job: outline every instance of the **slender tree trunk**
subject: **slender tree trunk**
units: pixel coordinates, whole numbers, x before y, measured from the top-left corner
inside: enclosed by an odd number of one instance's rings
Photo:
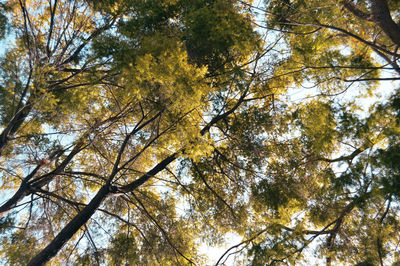
[[[35,176],[39,169],[40,169],[41,165],[36,166],[36,168],[28,175],[24,178],[19,188],[11,198],[6,202],[0,206],[0,218],[4,217],[13,208],[26,196],[30,195],[36,188],[41,188],[45,185],[49,183],[53,178],[55,176],[64,170],[65,168],[77,153],[79,153],[84,143],[78,143],[70,153],[63,161],[60,165],[59,165],[51,172],[44,175],[40,177],[41,179],[36,182],[35,180],[31,183],[32,180]]]
[[[2,218],[9,213],[9,211],[17,205],[24,197],[30,193],[29,186],[25,183],[27,182],[23,182],[13,196],[6,202],[2,205],[0,207],[0,218]]]
[[[34,177],[34,176],[40,168],[40,165],[39,165],[35,167],[35,168],[29,175],[25,177],[21,184],[19,188],[11,198],[2,205],[0,207],[0,218],[1,218],[8,214],[8,212],[18,204],[23,198],[31,193],[30,186],[28,183],[30,179]]]
[[[56,255],[62,247],[91,217],[95,212],[105,198],[112,193],[133,191],[134,190],[143,184],[156,174],[163,170],[178,157],[178,153],[174,153],[163,160],[141,177],[125,186],[120,189],[110,185],[110,183],[118,170],[114,170],[107,182],[98,192],[95,197],[91,200],[89,204],[76,215],[58,234],[53,241],[29,262],[28,266],[43,265]]]
[[[377,22],[376,23],[394,43],[400,46],[400,28],[393,20],[391,16],[389,8],[386,0],[371,0],[371,12],[373,17],[373,21]]]
[[[4,150],[10,139],[17,131],[21,126],[30,112],[32,108],[32,104],[28,101],[25,105],[25,106],[20,109],[11,120],[8,124],[7,126],[0,135],[0,156]]]
[[[110,185],[106,184],[101,188],[87,206],[83,209],[63,228],[49,245],[45,248],[28,263],[28,266],[34,266],[43,265],[49,261],[53,257],[54,257],[63,246],[91,217],[95,212],[102,202],[107,196],[110,192]]]

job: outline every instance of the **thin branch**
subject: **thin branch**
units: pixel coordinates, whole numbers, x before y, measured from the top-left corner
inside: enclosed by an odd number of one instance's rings
[[[54,1],[54,5],[52,8],[51,1],[51,0],[50,1],[50,7],[49,7],[51,15],[50,20],[49,32],[47,41],[46,48],[47,56],[50,57],[52,52],[50,48],[50,43],[52,35],[54,28],[54,17],[56,12],[57,4],[58,0],[56,0]]]
[[[350,161],[350,162],[357,156],[365,150],[361,148],[357,148],[357,149],[350,154],[350,155],[338,157],[339,158],[331,159],[322,157],[318,157],[311,161],[324,161],[330,163],[345,161]]]
[[[140,200],[132,191],[131,193],[138,203],[140,204],[142,211],[146,212],[145,213],[153,222],[159,229],[162,233],[165,238],[170,245],[179,255],[185,259],[190,263],[194,265],[195,265],[195,263],[184,255],[172,242],[167,233],[154,218],[147,210],[143,203]]]
[[[247,244],[251,242],[261,235],[267,231],[267,229],[264,229],[259,232],[252,237],[246,240],[241,242],[241,243],[235,245],[226,250],[218,260],[215,265],[216,266],[218,266],[219,265],[221,261],[224,257],[226,255],[232,250],[239,247],[244,244]]]
[[[198,167],[196,163],[192,160],[191,160],[194,167],[196,171],[206,187],[215,195],[217,199],[218,199],[225,205],[226,205],[234,218],[237,219],[237,218],[232,207],[211,187],[206,180],[204,176]]]
[[[356,16],[364,20],[366,20],[372,22],[373,20],[373,19],[372,15],[365,12],[356,7],[353,3],[347,0],[343,0],[339,2],[348,10]]]

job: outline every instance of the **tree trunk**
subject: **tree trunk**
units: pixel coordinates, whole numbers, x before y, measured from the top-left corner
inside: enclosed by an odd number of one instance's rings
[[[101,187],[101,188],[87,206],[78,213],[58,234],[50,244],[48,245],[37,255],[28,263],[28,266],[32,266],[43,265],[55,256],[62,247],[91,217],[95,212],[105,198],[106,198],[110,191],[109,189],[110,185],[108,184]]]
[[[0,135],[0,156],[8,143],[10,139],[17,131],[23,123],[30,112],[32,108],[32,104],[28,101],[23,108],[20,109],[11,120],[8,124],[7,126]]]
[[[9,211],[17,205],[24,197],[30,193],[29,187],[24,181],[20,186],[19,188],[13,196],[6,202],[2,205],[0,207],[0,218],[2,218],[9,213]]]
[[[85,208],[80,211],[58,234],[52,242],[30,261],[28,265],[43,265],[56,255],[62,247],[91,217],[103,201],[110,193],[127,192],[132,191],[147,181],[152,177],[164,169],[172,162],[176,159],[179,153],[174,153],[163,160],[141,177],[129,184],[118,189],[110,185],[113,176],[115,176],[116,172],[110,175],[108,182],[100,189],[96,195]]]
[[[400,46],[400,28],[393,20],[391,16],[389,8],[386,0],[371,0],[371,13],[373,17],[373,20],[385,33],[396,45]]]
[[[53,177],[62,172],[75,155],[80,152],[81,148],[83,145],[82,143],[78,143],[67,157],[66,159],[51,172],[41,176],[41,180],[37,182],[30,182],[35,175],[38,171],[42,165],[38,165],[28,176],[26,176],[23,180],[19,188],[15,194],[6,202],[0,207],[0,218],[4,217],[13,208],[26,196],[30,195],[36,188],[41,188],[52,180]]]

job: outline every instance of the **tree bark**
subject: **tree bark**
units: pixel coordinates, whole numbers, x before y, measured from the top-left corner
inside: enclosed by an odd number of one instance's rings
[[[21,126],[30,112],[32,108],[32,104],[28,101],[25,105],[25,106],[20,109],[11,120],[8,124],[7,126],[0,135],[0,156],[4,150],[10,139],[17,131]]]
[[[110,185],[112,178],[109,178],[108,182],[98,191],[96,195],[85,208],[80,211],[58,234],[51,243],[47,246],[29,262],[28,266],[43,265],[56,255],[66,242],[71,239],[76,232],[88,221],[98,208],[104,199],[111,193],[126,192],[132,191],[147,181],[152,177],[164,169],[178,157],[178,153],[174,153],[159,163],[149,171],[138,179],[119,189],[118,189]],[[115,175],[114,171],[111,176]]]
[[[144,183],[159,172],[163,170],[172,162],[177,158],[178,154],[179,153],[174,153],[166,158],[158,164],[152,169],[142,176],[134,181],[122,187],[118,188],[118,191],[126,193],[126,192],[130,192],[132,191]]]
[[[19,188],[11,198],[6,202],[0,206],[0,218],[1,218],[8,214],[10,210],[16,206],[23,198],[31,194],[37,188],[41,188],[45,185],[49,183],[53,178],[55,176],[62,172],[75,155],[80,152],[83,145],[83,143],[78,143],[63,162],[59,165],[51,172],[39,177],[40,180],[33,179],[41,166],[39,165],[28,175],[24,178]]]
[[[8,214],[10,210],[14,208],[26,195],[30,194],[29,186],[25,183],[27,182],[23,182],[13,196],[2,205],[0,207],[0,218],[2,218]]]
[[[49,245],[45,248],[28,263],[28,266],[32,266],[43,265],[56,255],[63,246],[91,217],[100,205],[110,192],[110,185],[106,184],[98,191],[96,195],[85,208],[81,211],[63,228]]]
[[[386,0],[370,0],[371,4],[371,13],[374,21],[385,33],[396,45],[400,46],[400,28],[393,20],[391,16],[389,8]]]

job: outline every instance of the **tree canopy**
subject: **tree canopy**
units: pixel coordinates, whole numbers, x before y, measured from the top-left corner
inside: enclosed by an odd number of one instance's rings
[[[232,244],[214,265],[283,265],[320,260],[329,265],[395,265],[399,264],[400,142],[399,50],[400,42],[400,4],[392,0],[267,0],[263,1],[229,0],[104,0],[100,1],[88,0],[11,0],[0,2],[0,185],[0,254],[2,263],[10,265],[179,265],[203,265],[210,263],[200,244],[219,245],[229,232],[242,237],[242,242]]]

